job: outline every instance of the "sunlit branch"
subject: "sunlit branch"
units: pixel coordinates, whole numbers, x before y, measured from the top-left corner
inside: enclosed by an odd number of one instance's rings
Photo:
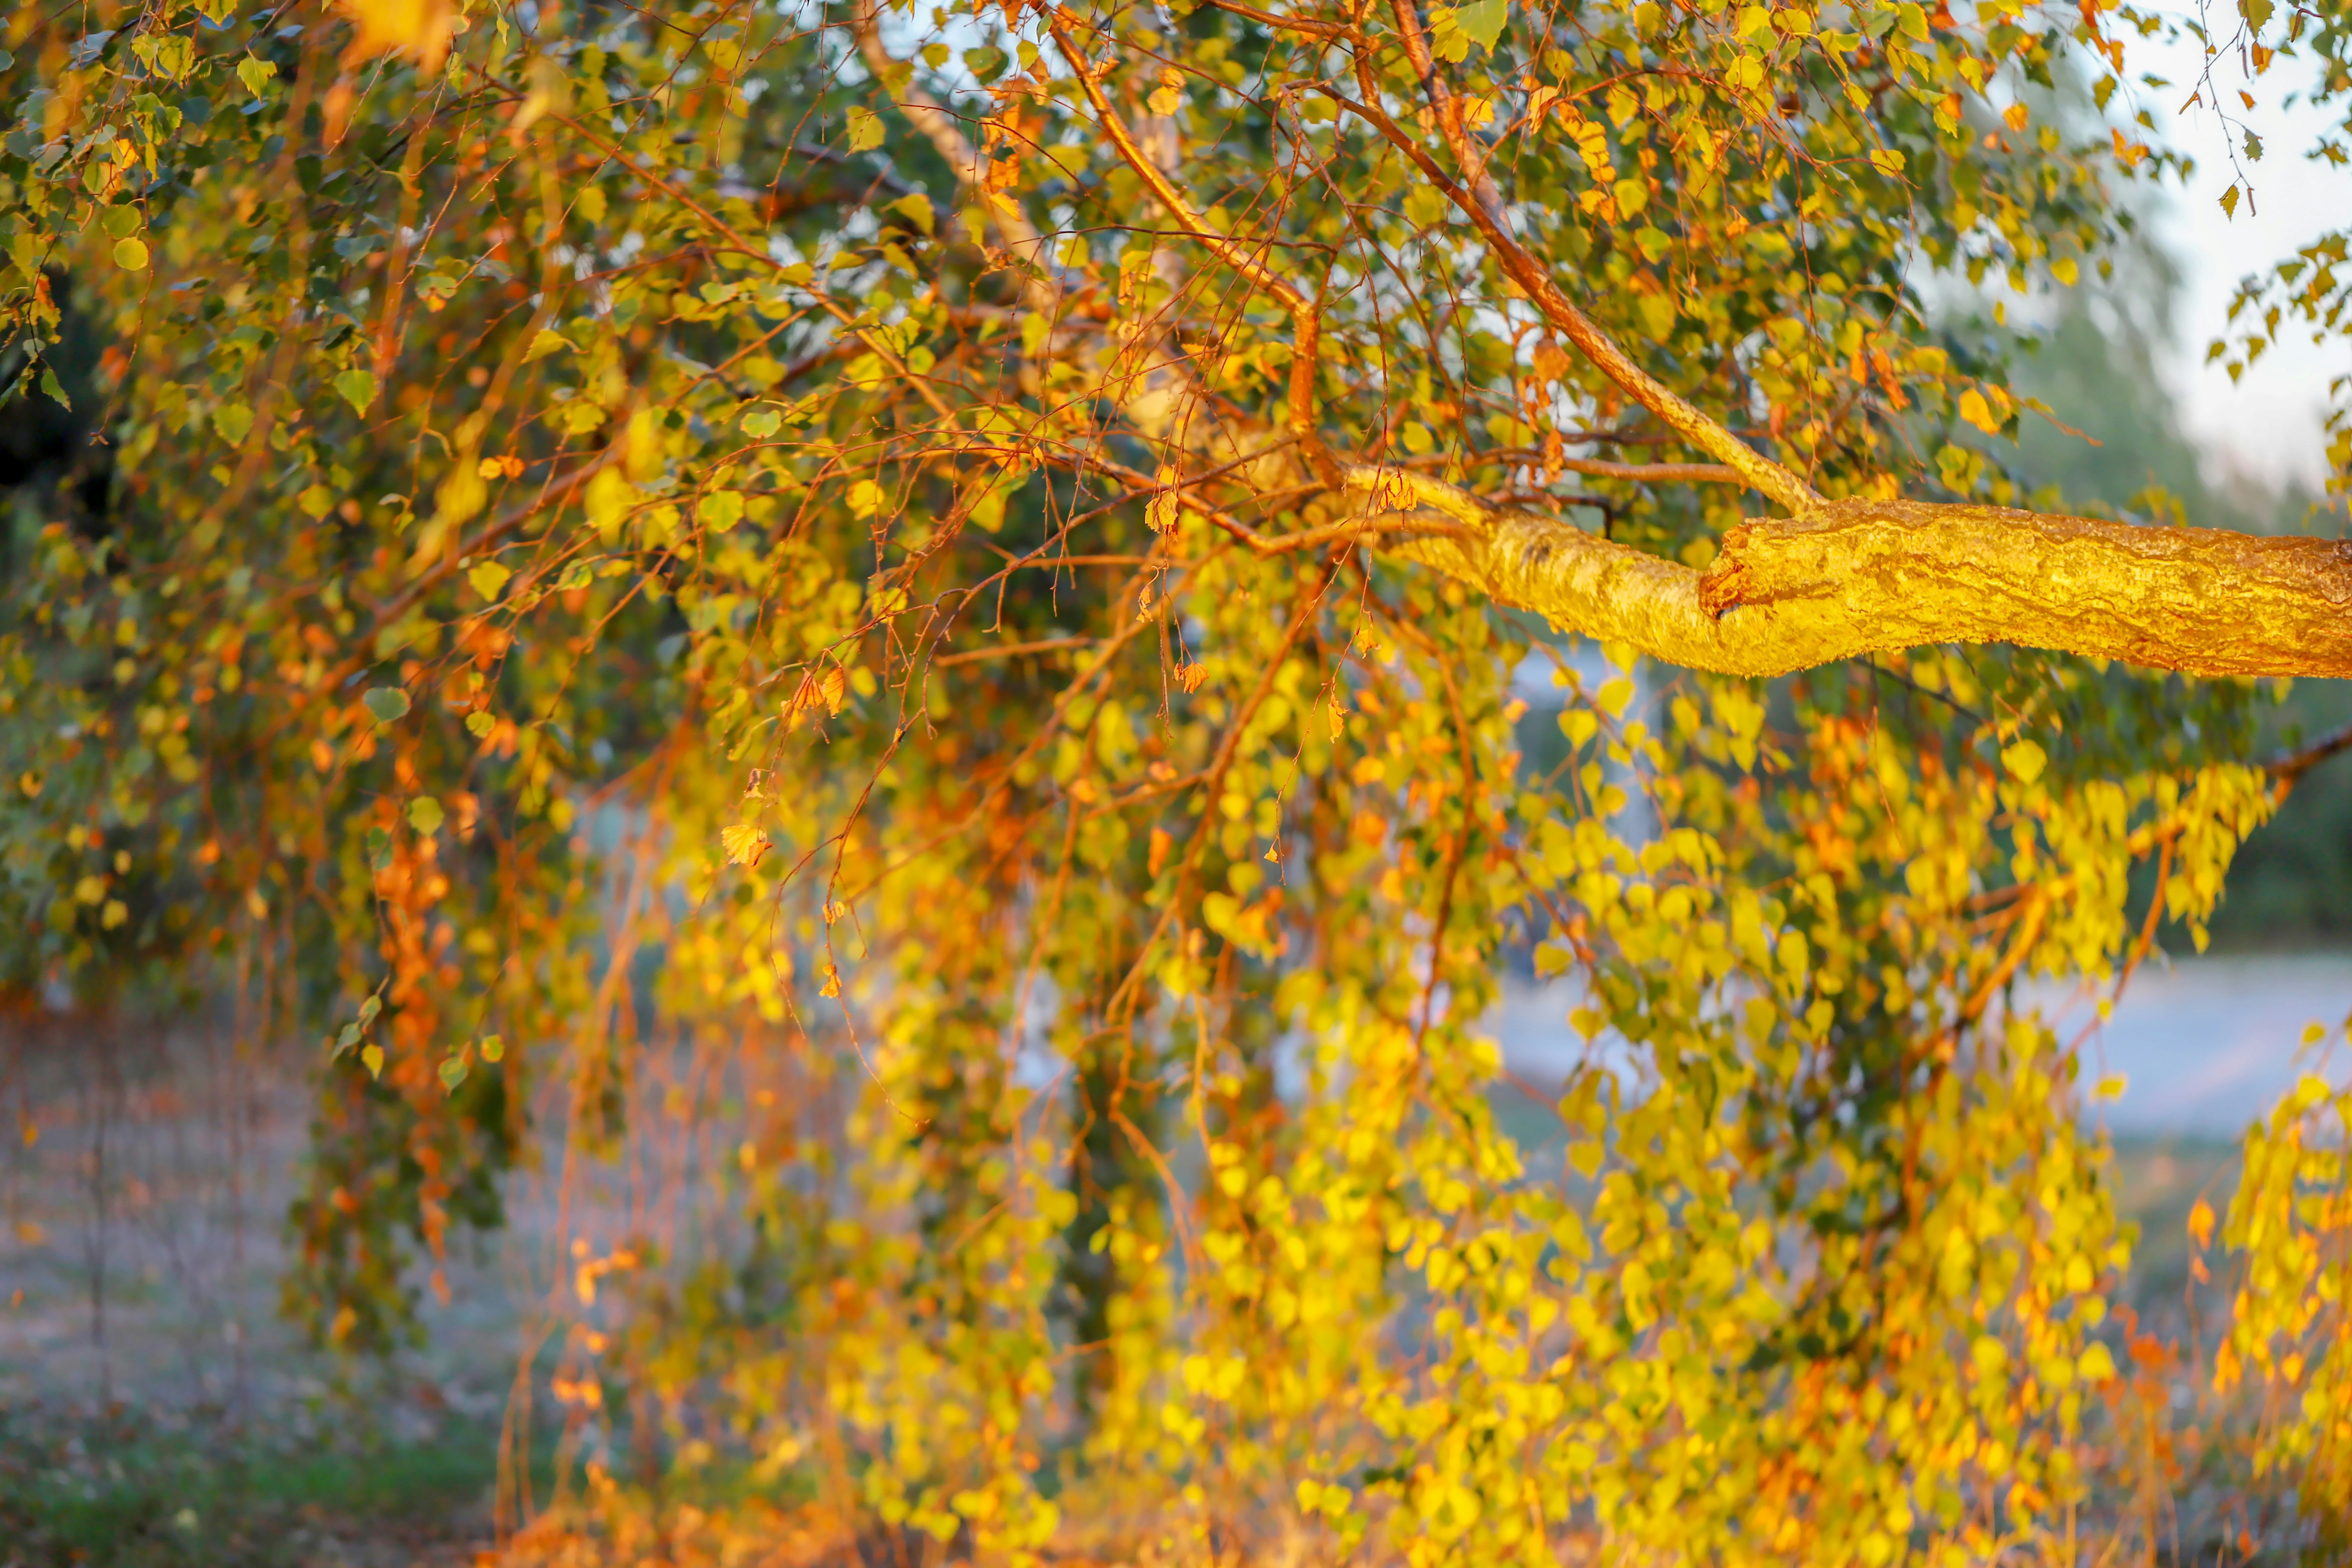
[[[1673,665],[1750,677],[1776,676],[1867,654],[1942,643],[2007,642],[2200,675],[2352,675],[2352,543],[2176,529],[1977,507],[1872,500],[1826,502],[1810,518],[1752,522],[1727,531],[1717,560],[1703,573],[1591,535],[1552,517],[1499,507],[1424,475],[1350,465],[1347,481],[1391,514],[1439,514],[1465,525],[1466,534],[1403,540],[1381,548],[1446,572],[1504,603],[1538,612],[1564,629],[1631,645]]]

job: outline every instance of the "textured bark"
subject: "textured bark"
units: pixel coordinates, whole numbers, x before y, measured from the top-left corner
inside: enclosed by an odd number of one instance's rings
[[[1469,526],[1465,533],[1394,540],[1384,551],[1442,570],[1503,603],[1538,612],[1562,629],[1629,644],[1669,664],[1748,677],[1770,677],[1868,654],[1944,642],[2008,642],[2201,675],[2352,676],[2352,542],[2153,527],[1990,508],[1859,500],[1824,503],[1803,519],[1751,522],[1727,531],[1717,559],[1704,573],[1587,533],[1555,518],[1496,507],[1427,478],[1355,467],[1349,480],[1400,527],[1433,513]]]

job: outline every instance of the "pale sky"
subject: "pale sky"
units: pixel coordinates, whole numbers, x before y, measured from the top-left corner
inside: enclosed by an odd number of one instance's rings
[[[2226,331],[2228,307],[2242,276],[2264,270],[2330,228],[2352,226],[2352,171],[2304,157],[2331,117],[2284,100],[2310,78],[2296,63],[2282,59],[2263,79],[2247,83],[2234,57],[2215,65],[2214,82],[2228,97],[2233,118],[2264,142],[2264,159],[2239,166],[2251,179],[2253,199],[2226,216],[2219,201],[2234,179],[2224,127],[2205,107],[2179,110],[2195,89],[2200,48],[2190,39],[2168,47],[2156,40],[2132,40],[2125,56],[2133,79],[2150,72],[2171,80],[2167,89],[2138,89],[2139,106],[2150,110],[2166,142],[2197,161],[2187,188],[2169,181],[2158,233],[2183,268],[2185,289],[2178,321],[2179,342],[2167,370],[2189,429],[2206,449],[2210,472],[2239,467],[2283,485],[2296,479],[2315,491],[2326,476],[2324,422],[2329,380],[2352,369],[2352,348],[2338,338],[2323,349],[2292,330],[2233,385],[2221,365],[2205,360],[2207,343]],[[2234,96],[2241,86],[2256,92],[2257,108],[2246,110]],[[2231,9],[2220,4],[2210,9],[2217,20]]]

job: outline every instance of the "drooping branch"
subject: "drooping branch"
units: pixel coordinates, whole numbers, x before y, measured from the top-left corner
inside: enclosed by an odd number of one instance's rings
[[[1867,654],[1951,642],[2007,642],[2200,675],[2352,676],[2352,542],[2146,526],[1979,507],[1873,500],[1828,501],[1805,519],[1751,522],[1727,531],[1718,558],[1704,573],[1587,533],[1554,518],[1497,507],[1425,476],[1351,465],[1347,480],[1383,514],[1438,513],[1468,526],[1465,533],[1394,539],[1381,549],[1450,574],[1502,603],[1537,611],[1563,629],[1630,645],[1675,665],[1747,677],[1772,677]]]

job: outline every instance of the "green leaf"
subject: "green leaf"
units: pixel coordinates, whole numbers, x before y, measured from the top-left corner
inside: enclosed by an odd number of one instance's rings
[[[355,413],[364,416],[378,393],[378,379],[372,370],[355,367],[341,373],[332,381],[333,389],[353,406]]]
[[[438,1065],[437,1074],[446,1091],[453,1092],[462,1084],[467,1075],[467,1066],[462,1057],[452,1056]]]
[[[847,112],[847,150],[854,153],[869,150],[879,145],[883,140],[884,129],[880,117],[872,110],[861,106],[852,106]]]
[[[2273,0],[2239,0],[2238,9],[2246,21],[2251,30],[2258,34],[2274,10]]]
[[[394,721],[406,714],[412,707],[410,697],[405,690],[398,688],[377,687],[370,689],[362,696],[362,703],[378,722],[387,724]]]
[[[380,826],[371,826],[365,834],[365,849],[368,865],[372,870],[381,871],[389,868],[392,862],[394,846],[392,837],[388,830]],[[368,1015],[362,1009],[362,1023]]]
[[[436,835],[446,820],[445,810],[437,799],[429,795],[417,797],[410,803],[407,812],[408,818],[413,828],[422,836]]]
[[[249,405],[240,401],[222,405],[214,412],[213,422],[215,429],[223,439],[232,445],[240,445],[250,432],[254,422],[254,414]]]
[[[255,98],[263,97],[265,85],[277,75],[278,68],[274,63],[262,60],[248,55],[236,66],[236,76]]]
[[[744,513],[744,498],[741,492],[733,490],[719,490],[706,495],[698,504],[697,514],[706,525],[716,532],[722,532],[736,526]]]
[[[501,1061],[505,1053],[505,1045],[501,1035],[491,1034],[484,1037],[480,1042],[479,1050],[484,1061],[495,1064]]]
[[[468,714],[465,721],[465,726],[468,732],[478,738],[487,736],[496,726],[496,720],[488,710],[478,710]]]
[[[467,570],[467,579],[478,594],[487,601],[497,599],[504,585],[513,575],[511,569],[493,560],[483,560]]]
[[[774,435],[781,426],[781,416],[773,406],[760,405],[752,408],[741,416],[739,424],[745,434],[756,439],[764,439]]]
[[[1491,50],[1507,22],[1509,10],[1508,0],[1473,0],[1472,4],[1460,6],[1454,12],[1455,24],[1465,35],[1486,49]]]

